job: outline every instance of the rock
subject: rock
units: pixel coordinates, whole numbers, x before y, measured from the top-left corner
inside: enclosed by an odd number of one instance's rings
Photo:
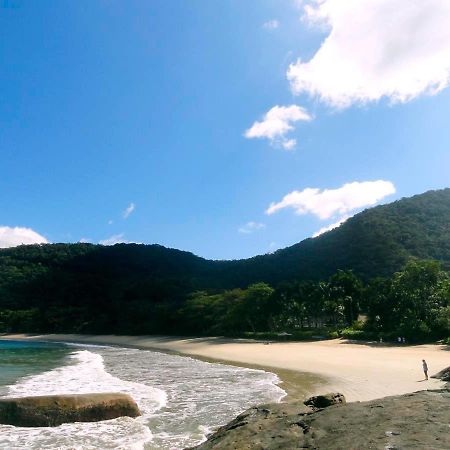
[[[433,375],[430,377],[433,378],[440,379],[444,381],[450,381],[450,366]]]
[[[202,444],[197,448],[208,450],[212,449],[229,450],[239,450],[254,449],[262,450],[269,448],[267,443],[270,443],[270,449],[286,450],[292,448],[291,444],[294,439],[300,441],[300,437],[306,432],[302,425],[301,418],[303,414],[307,414],[313,411],[302,403],[293,403],[287,404],[279,403],[273,404],[263,405],[251,408],[245,411],[225,426],[221,427],[207,439],[209,440]]]
[[[436,449],[450,449],[450,434],[447,427],[450,422],[450,391],[445,389],[430,391],[422,391],[411,394],[383,398],[367,402],[359,402],[313,410],[300,403],[265,405],[249,409],[225,426],[219,429],[195,449],[200,450],[282,450],[305,449],[323,450],[362,449],[406,449],[411,450]]]
[[[111,419],[123,416],[136,417],[141,415],[136,403],[129,395],[121,393],[94,393],[90,394],[64,395],[55,395],[0,399],[0,423],[26,427],[36,427],[57,426],[63,423],[74,422],[92,422]]]
[[[346,400],[344,395],[340,393],[327,393],[329,394],[320,395],[312,397],[305,401],[304,404],[313,408],[325,408],[337,404],[345,404]]]

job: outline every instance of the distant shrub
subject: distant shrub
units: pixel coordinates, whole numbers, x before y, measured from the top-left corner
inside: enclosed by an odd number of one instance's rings
[[[359,340],[372,340],[377,339],[377,333],[369,331],[360,330],[356,330],[350,327],[346,328],[341,331],[341,336],[346,339]]]
[[[365,326],[365,322],[360,320],[357,320],[353,322],[351,327],[348,327],[356,331],[359,331],[364,330]]]
[[[379,337],[382,338],[383,341],[388,342],[397,342],[399,334],[398,332],[394,331],[390,332],[383,332],[379,333]]]

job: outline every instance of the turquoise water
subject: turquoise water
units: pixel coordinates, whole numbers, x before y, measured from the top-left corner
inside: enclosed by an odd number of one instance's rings
[[[64,360],[73,350],[69,347],[63,344],[34,342],[20,342],[16,341],[0,340],[0,396],[6,393],[5,387],[14,383],[21,378],[50,370],[61,365]]]

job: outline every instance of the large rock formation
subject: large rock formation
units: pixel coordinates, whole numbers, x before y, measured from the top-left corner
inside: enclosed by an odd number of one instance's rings
[[[432,391],[424,391],[366,402],[334,405],[324,409],[313,410],[301,403],[293,404],[274,404],[255,407],[248,410],[210,436],[207,441],[194,448],[198,450],[282,450],[305,449],[327,450],[396,449],[450,449],[450,391],[446,389]]]
[[[444,381],[450,382],[450,366],[433,375],[430,377],[433,378],[440,379]]]
[[[121,393],[93,393],[91,394],[65,395],[55,395],[0,399],[0,423],[18,426],[33,427],[55,426],[69,422],[92,422],[111,419],[123,416],[137,417],[141,414],[135,402],[129,395]]]

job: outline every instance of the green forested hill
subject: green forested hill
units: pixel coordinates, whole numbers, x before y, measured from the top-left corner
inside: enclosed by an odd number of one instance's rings
[[[189,293],[201,290],[213,292],[223,289],[243,288],[253,283],[263,281],[275,287],[284,281],[325,280],[339,269],[350,269],[364,280],[380,276],[388,276],[402,268],[410,257],[440,260],[445,268],[450,268],[450,188],[426,193],[367,210],[350,219],[340,227],[314,239],[307,239],[293,246],[273,253],[244,260],[228,261],[209,261],[189,253],[156,245],[121,244],[110,247],[88,244],[55,244],[24,246],[0,250],[0,310],[32,310],[41,314],[42,329],[62,330],[71,329],[88,330],[94,316],[96,331],[122,330],[121,324],[139,322],[142,317],[148,317],[154,324],[147,324],[147,329],[166,330],[172,325],[163,321],[171,320],[166,312],[182,305]]]
[[[450,189],[431,191],[426,193],[369,209],[354,216],[338,228],[314,239],[307,239],[291,247],[278,251],[274,254],[228,263],[227,271],[241,271],[246,276],[253,276],[252,281],[262,280],[275,283],[287,278],[314,279],[322,279],[329,276],[338,269],[351,269],[363,279],[390,275],[401,268],[409,258],[434,259],[441,261],[445,267],[450,267]]]

